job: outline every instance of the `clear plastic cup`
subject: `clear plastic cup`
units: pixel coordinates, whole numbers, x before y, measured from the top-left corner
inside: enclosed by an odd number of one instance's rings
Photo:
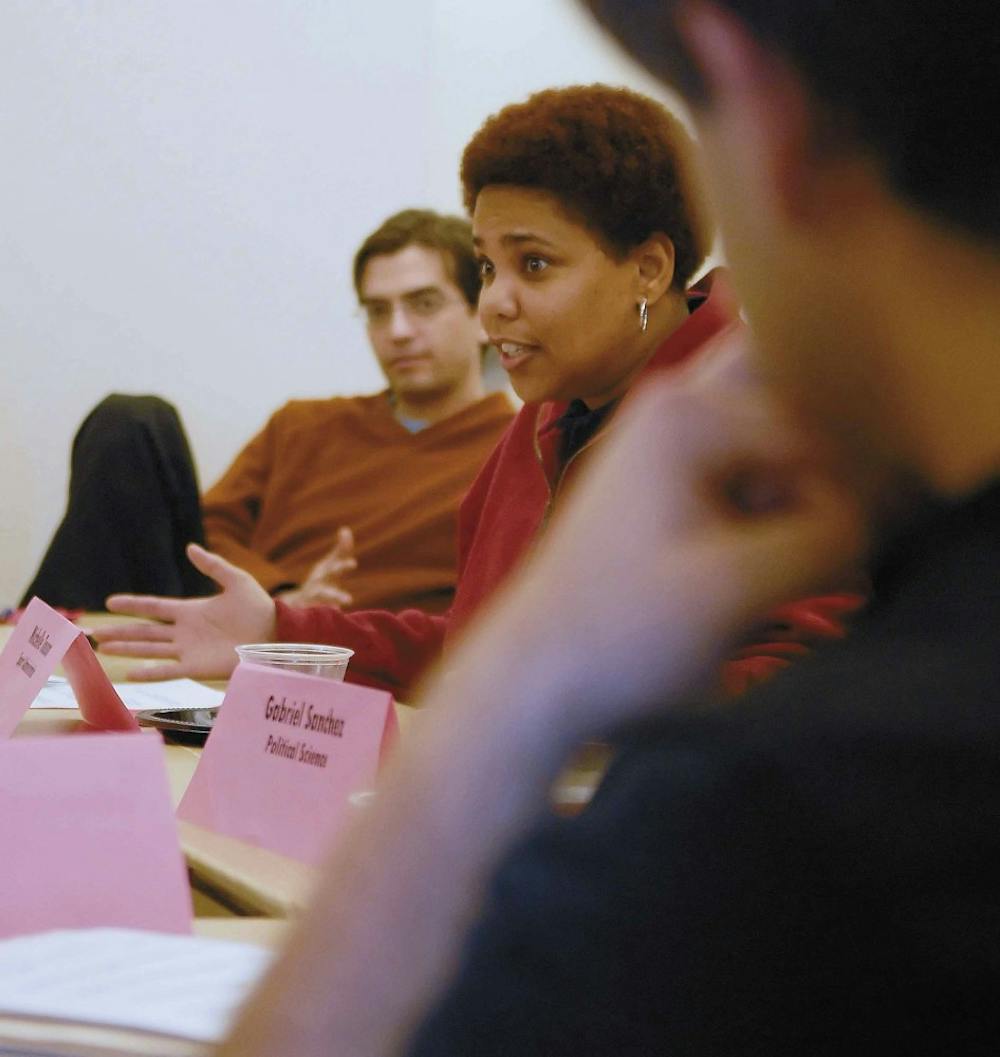
[[[254,663],[326,678],[343,681],[353,651],[348,648],[319,644],[279,643],[242,644],[235,648],[241,662]]]

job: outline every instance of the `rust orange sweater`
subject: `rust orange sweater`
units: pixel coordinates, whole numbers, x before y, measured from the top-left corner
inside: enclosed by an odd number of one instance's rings
[[[337,528],[348,525],[354,533],[358,568],[340,581],[359,608],[415,608],[442,613],[451,603],[456,577],[457,509],[462,498],[514,413],[505,395],[493,394],[448,418],[412,434],[395,420],[385,392],[371,396],[291,401],[275,413],[261,432],[249,442],[220,481],[203,496],[202,504],[207,546],[253,574],[266,589],[301,582],[317,561],[333,548]]]

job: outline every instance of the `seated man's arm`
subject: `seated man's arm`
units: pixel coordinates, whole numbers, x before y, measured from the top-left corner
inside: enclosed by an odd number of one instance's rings
[[[268,592],[292,583],[288,571],[253,548],[252,542],[254,530],[274,463],[274,416],[263,429],[245,446],[225,473],[202,497],[202,517],[207,548],[233,564],[250,573]]]

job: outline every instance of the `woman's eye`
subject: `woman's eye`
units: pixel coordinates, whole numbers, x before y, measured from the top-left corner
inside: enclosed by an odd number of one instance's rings
[[[482,257],[478,262],[478,270],[480,279],[484,280],[492,276],[493,268],[492,262]]]
[[[537,274],[545,270],[548,266],[548,261],[543,258],[534,255],[530,255],[525,258],[524,265],[526,271],[532,274]]]

